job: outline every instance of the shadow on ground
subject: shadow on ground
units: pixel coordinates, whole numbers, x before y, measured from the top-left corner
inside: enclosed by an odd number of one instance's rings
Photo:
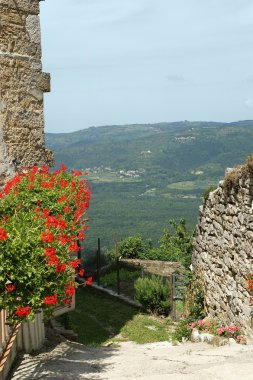
[[[40,379],[61,380],[83,379],[96,380],[100,379],[100,375],[104,370],[107,365],[103,362],[114,354],[115,349],[107,347],[102,348],[86,347],[78,343],[66,341],[61,343],[50,351],[42,352],[37,355],[25,355],[21,358],[19,363],[10,375],[9,379],[16,380]]]

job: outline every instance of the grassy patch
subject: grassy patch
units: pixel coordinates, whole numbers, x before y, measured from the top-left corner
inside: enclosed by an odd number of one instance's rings
[[[109,341],[131,340],[140,343],[145,343],[168,340],[169,338],[169,328],[172,324],[168,319],[164,319],[145,314],[140,313],[138,309],[121,302],[110,296],[91,288],[79,288],[76,295],[76,309],[68,314],[68,327],[74,330],[78,335],[78,341],[86,345],[95,346],[102,345]]]
[[[170,329],[172,325],[171,321],[167,319],[163,319],[144,314],[139,314],[134,316],[132,320],[128,321],[125,326],[121,329],[121,333],[123,337],[134,342],[142,344],[169,340],[170,336]]]

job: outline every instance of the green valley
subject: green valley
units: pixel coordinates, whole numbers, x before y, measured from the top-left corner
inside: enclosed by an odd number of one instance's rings
[[[156,245],[169,219],[176,219],[185,218],[189,228],[193,230],[197,220],[198,208],[202,201],[203,191],[211,185],[218,185],[219,180],[223,178],[225,169],[242,163],[247,155],[253,151],[253,121],[244,121],[231,123],[193,122],[185,122],[136,125],[93,127],[72,133],[60,134],[46,134],[47,146],[55,152],[56,163],[63,162],[70,168],[87,170],[89,174],[89,181],[92,192],[92,197],[89,214],[90,218],[90,228],[87,234],[86,248],[91,251],[96,249],[97,238],[101,237],[102,247],[106,249],[113,246],[113,237],[116,232],[118,240],[127,236],[139,233]]]

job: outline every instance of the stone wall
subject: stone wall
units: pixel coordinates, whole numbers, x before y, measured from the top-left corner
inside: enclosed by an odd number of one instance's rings
[[[39,13],[39,0],[0,0],[0,7],[0,184],[17,169],[25,166],[53,164],[52,152],[45,150],[43,102],[43,92],[50,92],[50,75],[42,72],[41,55],[41,43]]]
[[[123,265],[132,267],[132,266],[141,268],[146,272],[166,277],[170,277],[173,273],[184,273],[184,268],[182,264],[178,262],[172,262],[160,261],[150,260],[128,259],[121,259],[120,261]]]
[[[229,171],[224,180],[220,182],[219,187],[214,191],[210,193],[204,205],[200,207],[200,214],[195,237],[193,242],[194,248],[192,263],[194,272],[199,274],[204,286],[206,311],[210,317],[218,319],[224,324],[234,323],[239,324],[250,340],[253,338],[252,323],[252,313],[251,300],[247,288],[247,280],[248,274],[253,272],[253,213],[252,209],[253,179],[252,163],[248,162],[247,164]]]

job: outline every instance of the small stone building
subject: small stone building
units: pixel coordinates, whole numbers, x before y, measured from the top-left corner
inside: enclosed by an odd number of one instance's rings
[[[205,306],[207,314],[225,324],[234,323],[240,325],[250,341],[253,337],[252,311],[251,298],[247,286],[248,275],[253,272],[253,198],[253,160],[250,156],[245,165],[236,168],[228,171],[224,179],[216,190],[210,193],[203,206],[200,207],[200,213],[194,240],[194,251],[192,260],[193,270],[199,276],[203,283],[205,298]]]
[[[43,102],[43,92],[50,92],[50,75],[42,72],[41,53],[41,40],[39,16],[39,0],[0,0],[0,185],[19,168],[45,164],[49,165],[53,163],[52,152],[45,150]]]

